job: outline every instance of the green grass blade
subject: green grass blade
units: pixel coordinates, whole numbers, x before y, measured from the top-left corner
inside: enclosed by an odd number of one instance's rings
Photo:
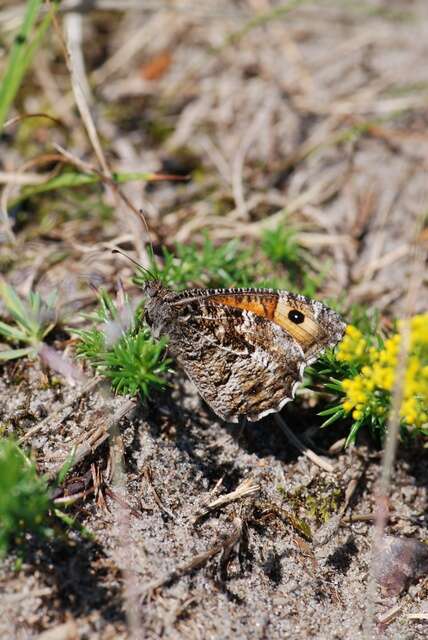
[[[68,473],[74,465],[75,458],[76,446],[74,446],[72,450],[66,459],[58,473],[56,480],[57,486],[60,486],[64,481]]]
[[[44,17],[36,30],[32,41],[23,52],[23,60],[24,70],[28,68],[32,61],[34,54],[41,44],[44,37],[60,4],[61,0],[52,0],[50,6],[49,10]]]
[[[361,420],[356,422],[354,423],[353,424],[345,442],[345,448],[352,444],[354,444],[359,430],[362,424]]]
[[[25,347],[27,348],[14,349],[4,350],[0,350],[0,362],[3,362],[23,357],[32,355],[36,356],[36,350],[32,347]]]
[[[344,416],[343,412],[339,411],[338,412],[332,415],[325,421],[321,424],[321,428],[324,428],[343,418]]]
[[[81,536],[87,540],[91,541],[95,541],[95,536],[93,532],[83,525],[78,522],[75,516],[70,516],[63,511],[59,509],[54,509],[54,513],[56,517],[62,521],[66,526],[73,530],[78,531]]]
[[[18,34],[12,46],[6,71],[3,81],[0,86],[0,130],[2,129],[12,103],[20,86],[30,60],[27,54],[28,47],[27,42],[31,33],[34,24],[36,20],[43,0],[29,0],[22,25]]]
[[[74,172],[66,172],[40,184],[22,190],[21,195],[12,202],[13,206],[27,198],[36,195],[54,190],[66,188],[74,188],[99,183],[103,179],[97,174],[89,174]],[[132,172],[130,173],[119,173],[113,174],[113,180],[118,184],[126,183],[132,181],[151,181],[159,179],[157,175],[151,172]]]
[[[16,342],[27,342],[28,335],[19,329],[4,322],[0,321],[0,335],[9,340]]]
[[[25,305],[11,286],[4,282],[0,281],[0,296],[3,300],[7,309],[14,319],[26,333],[25,339],[27,340],[37,332],[38,326],[31,318],[31,314],[27,306]]]

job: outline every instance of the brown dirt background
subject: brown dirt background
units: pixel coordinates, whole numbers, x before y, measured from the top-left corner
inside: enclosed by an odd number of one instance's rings
[[[289,219],[300,226],[300,240],[317,266],[330,269],[322,294],[374,306],[387,317],[404,313],[415,239],[421,238],[421,215],[427,208],[428,116],[428,4],[424,1],[296,2],[283,5],[265,0],[234,2],[99,2],[87,5],[65,1],[59,22],[85,66],[78,70],[78,84],[90,86],[87,99],[111,170],[176,172],[196,168],[192,182],[144,186],[136,182],[121,186],[128,199],[144,210],[153,243],[200,242],[205,229],[216,242],[238,237],[243,243],[257,241],[262,229]],[[54,543],[31,543],[21,571],[15,572],[13,553],[0,568],[0,638],[28,638],[255,638],[361,639],[369,605],[366,592],[370,561],[371,522],[343,523],[326,544],[306,543],[290,523],[267,513],[269,502],[307,519],[319,540],[324,530],[322,513],[338,513],[347,488],[354,479],[357,486],[345,515],[367,515],[373,511],[373,487],[379,473],[380,453],[364,435],[354,448],[329,454],[335,473],[329,474],[295,452],[272,417],[239,431],[216,420],[179,373],[172,378],[173,390],[153,398],[148,407],[137,406],[118,425],[116,433],[73,471],[73,481],[92,488],[92,472],[100,491],[75,504],[74,511],[96,538],[92,543],[73,533]],[[9,211],[16,243],[11,245],[4,220],[0,229],[1,269],[23,295],[33,286],[44,293],[58,287],[63,314],[79,313],[95,300],[89,283],[113,287],[119,276],[128,284],[132,269],[109,250],[117,245],[144,261],[145,231],[141,220],[107,189],[78,202],[69,192],[40,200],[41,212],[29,212],[23,225],[15,211]],[[66,456],[74,443],[85,443],[96,428],[104,428],[123,402],[98,386],[89,394],[65,381],[52,385],[52,374],[38,363],[22,361],[0,368],[0,421],[20,436],[43,420],[43,427],[29,440],[41,471],[49,471]],[[1,141],[1,171],[15,173],[29,159],[52,151],[54,142],[99,168],[76,105],[58,37],[52,30],[18,96],[15,114],[45,112],[61,119],[62,128],[44,123],[12,125]],[[417,445],[400,448],[392,485],[390,534],[426,539],[428,451]],[[425,639],[427,624],[405,616],[426,611],[427,582],[425,578],[392,599],[379,592],[373,603],[377,619],[398,603],[401,608],[391,623],[375,627],[378,638]],[[345,435],[339,430],[313,431],[307,417],[291,404],[285,413],[287,423],[321,453]],[[240,530],[228,564],[225,551],[161,588],[150,588],[158,580],[229,537]],[[195,513],[215,497],[234,490],[246,478],[260,487],[258,493],[214,511],[195,524]],[[0,16],[7,44],[22,17],[22,3],[2,3]],[[428,298],[426,276],[412,312],[426,310]],[[99,201],[113,205],[113,215],[102,219]],[[54,345],[72,354],[59,335]],[[6,180],[8,199],[16,188]],[[123,455],[123,470],[115,463]]]

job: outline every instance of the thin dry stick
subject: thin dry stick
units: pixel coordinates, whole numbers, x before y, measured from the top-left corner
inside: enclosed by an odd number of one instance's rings
[[[368,640],[372,639],[375,623],[376,568],[381,556],[381,548],[385,529],[389,516],[389,499],[391,480],[396,454],[400,424],[400,411],[404,394],[403,381],[405,376],[408,353],[410,345],[410,332],[409,319],[416,304],[418,293],[422,284],[424,272],[425,253],[421,245],[415,245],[414,249],[413,266],[406,298],[405,309],[405,317],[402,323],[400,349],[395,375],[395,382],[393,391],[381,472],[376,498],[375,519],[375,525],[373,533],[372,554],[369,580],[367,587],[367,613],[364,628],[364,637]]]
[[[81,462],[90,455],[110,437],[114,428],[116,428],[118,422],[124,417],[130,414],[135,409],[135,400],[127,399],[123,403],[108,421],[97,428],[93,430],[91,434],[86,436],[86,441],[75,450],[70,466],[70,470]],[[48,479],[54,478],[62,468],[64,461],[46,473]]]
[[[163,503],[153,483],[153,475],[152,470],[148,465],[144,470],[143,474],[153,494],[154,500],[159,508],[167,515],[174,520],[175,516],[173,512],[166,507]]]
[[[220,541],[204,552],[195,556],[189,561],[177,567],[159,579],[153,581],[144,586],[142,593],[145,595],[156,589],[174,582],[181,577],[204,565],[207,561],[222,551],[226,553],[231,551],[234,546],[238,543],[242,536],[244,523],[241,518],[237,517],[233,521],[233,529],[230,535],[224,540]]]
[[[251,495],[254,495],[260,492],[260,485],[254,483],[253,478],[246,478],[235,490],[227,494],[221,496],[202,508],[196,515],[193,522],[196,522],[212,511],[230,503]]]
[[[70,11],[64,15],[63,21],[71,60],[73,64],[75,77],[78,78],[81,89],[85,97],[85,101],[88,103],[93,103],[93,97],[90,85],[88,81],[84,57],[82,48],[83,42],[83,17],[79,12]]]
[[[141,222],[142,217],[140,212],[132,203],[114,181],[110,175],[105,174],[97,169],[92,165],[75,156],[60,145],[54,142],[53,147],[73,165],[82,171],[88,173],[93,173],[97,175],[103,183],[105,183],[111,187],[120,197],[124,202],[137,217]],[[144,217],[143,220],[145,224]]]
[[[65,61],[70,74],[72,87],[76,103],[91,143],[104,174],[111,177],[111,173],[107,164],[98,135],[87,101],[83,87],[87,85],[87,78],[82,78],[80,74],[84,71],[84,67],[77,65],[75,60],[76,54],[76,47],[80,43],[75,37],[71,38],[70,34],[67,33],[68,43],[65,41],[60,24],[54,15],[53,23],[63,49]],[[73,22],[73,29],[77,26]]]
[[[274,419],[283,432],[289,442],[301,453],[324,470],[330,473],[334,473],[334,467],[328,462],[319,456],[300,441],[291,430],[279,414],[276,414]]]

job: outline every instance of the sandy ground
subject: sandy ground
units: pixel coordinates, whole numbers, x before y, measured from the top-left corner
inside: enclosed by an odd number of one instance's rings
[[[115,397],[98,384],[88,392],[63,380],[54,384],[50,370],[24,360],[0,368],[0,421],[20,437],[38,424],[43,426],[29,440],[41,471],[52,472],[76,444],[93,444],[70,475],[69,484],[89,492],[71,510],[93,535],[93,541],[71,532],[49,543],[31,540],[19,572],[14,551],[0,567],[0,637],[21,639],[212,638],[359,639],[373,611],[377,621],[373,638],[425,639],[428,622],[407,617],[427,612],[427,580],[414,580],[398,594],[367,593],[371,562],[373,494],[382,455],[367,434],[345,451],[331,446],[347,434],[340,427],[313,431],[313,417],[301,402],[288,405],[283,414],[288,425],[331,462],[330,473],[297,453],[272,416],[242,429],[218,422],[179,371],[171,377],[171,388],[145,406]],[[265,0],[242,2],[162,3],[68,15],[62,26],[82,54],[87,69],[78,82],[89,81],[88,99],[109,165],[116,171],[158,170],[169,173],[196,169],[192,182],[181,184],[170,182],[144,188],[137,181],[122,188],[137,208],[143,207],[154,246],[175,240],[199,243],[205,229],[216,242],[240,237],[244,245],[257,242],[262,229],[289,220],[300,226],[300,241],[320,268],[329,268],[321,296],[338,297],[374,307],[387,317],[406,312],[408,281],[413,268],[414,242],[421,235],[422,214],[426,209],[428,4],[423,1],[294,3],[290,12]],[[2,245],[2,272],[23,294],[33,285],[44,293],[58,287],[64,311],[78,314],[95,299],[88,283],[113,285],[120,275],[128,285],[131,269],[109,251],[117,245],[144,260],[145,231],[140,219],[106,189],[102,199],[115,207],[113,215],[101,218],[98,195],[79,202],[70,195],[53,198],[34,219],[14,220],[15,246]],[[83,160],[97,164],[76,109],[68,74],[55,39],[37,54],[35,69],[18,102],[19,112],[48,111],[62,119],[65,129],[39,127],[19,138],[16,129],[0,142],[2,170],[11,172],[58,142]],[[416,443],[400,447],[392,484],[390,535],[426,540],[428,451]],[[206,505],[238,488],[249,493],[207,512]],[[20,16],[18,6],[0,15],[8,35]],[[109,425],[113,415],[114,435],[99,446],[93,434]],[[425,279],[412,312],[426,310],[428,297]],[[73,355],[60,334],[52,345]],[[302,521],[311,529],[312,541],[302,535]],[[114,420],[121,408],[127,417]]]

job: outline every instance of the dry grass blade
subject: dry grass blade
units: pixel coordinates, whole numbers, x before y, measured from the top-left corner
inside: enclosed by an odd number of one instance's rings
[[[226,505],[252,495],[257,495],[260,491],[260,485],[255,483],[252,478],[247,478],[233,491],[227,494],[223,495],[209,503],[209,504],[201,508],[195,516],[194,521],[195,523],[209,513]]]
[[[189,561],[177,567],[161,578],[144,585],[142,592],[144,597],[161,587],[166,586],[174,582],[183,576],[203,566],[212,558],[222,552],[229,555],[235,545],[239,543],[243,534],[244,522],[241,518],[235,517],[232,524],[232,532],[223,540],[217,543],[204,552],[195,556]]]
[[[76,448],[71,464],[70,469],[81,463],[84,459],[93,454],[95,450],[103,444],[106,440],[110,438],[113,431],[117,425],[125,416],[129,416],[135,408],[136,404],[134,399],[130,400],[125,400],[121,405],[107,421],[107,423],[97,427],[89,434],[85,434],[86,441]],[[47,472],[47,476],[50,480],[55,477],[63,466],[63,462]]]
[[[322,469],[330,473],[334,473],[334,466],[321,457],[301,442],[288,426],[279,414],[275,414],[275,421],[283,432],[289,442],[303,455],[309,459]]]
[[[21,186],[26,185],[33,185],[42,183],[46,178],[41,175],[36,173],[23,175],[18,172],[8,172],[0,171],[0,184],[12,184]]]
[[[83,61],[83,56],[80,50],[81,39],[75,30],[81,28],[81,21],[72,20],[69,24],[66,20],[66,25],[71,24],[73,34],[67,33],[68,45],[64,37],[60,24],[55,17],[53,22],[63,49],[65,61],[69,70],[75,100],[87,132],[88,136],[104,174],[111,178],[111,173],[105,158],[94,121],[85,94],[84,87],[89,86],[84,71],[84,63],[78,64],[75,59]]]
[[[153,481],[153,474],[152,469],[148,466],[146,466],[143,472],[143,474],[147,482],[150,487],[153,494],[154,499],[159,508],[167,515],[172,519],[175,520],[175,515],[165,506],[160,498],[158,493],[154,486]]]

